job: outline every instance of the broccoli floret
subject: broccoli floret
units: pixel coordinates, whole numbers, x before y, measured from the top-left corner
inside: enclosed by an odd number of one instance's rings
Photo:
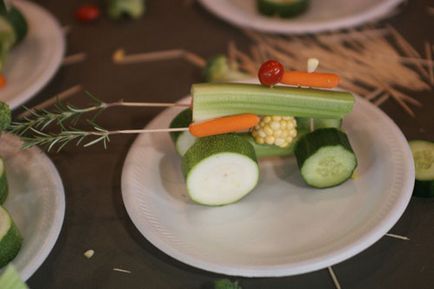
[[[214,281],[214,289],[242,289],[242,287],[238,285],[238,282],[233,282],[227,279],[222,279]]]
[[[124,16],[127,16],[135,19],[140,17],[144,14],[145,10],[145,0],[109,0],[108,5],[108,16],[113,19],[119,19]]]
[[[4,131],[5,130],[10,126],[11,120],[11,111],[8,105],[8,104],[5,103],[0,101],[0,132]]]
[[[232,67],[229,63],[227,57],[224,55],[217,55],[208,60],[207,64],[204,70],[204,77],[207,82],[220,82],[242,80],[250,77],[249,75],[240,71],[236,67]]]

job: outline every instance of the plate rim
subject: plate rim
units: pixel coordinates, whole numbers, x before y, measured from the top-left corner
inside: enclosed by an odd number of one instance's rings
[[[54,209],[52,224],[41,245],[32,258],[19,273],[25,282],[39,269],[53,249],[60,235],[64,223],[66,203],[65,200],[65,193],[63,183],[58,170],[49,157],[38,147],[33,147],[28,149],[32,155],[38,155],[42,163],[43,161],[47,167],[49,173],[52,177],[53,182],[57,197],[54,204],[55,211]],[[10,134],[5,134],[0,137],[12,138],[16,141],[17,136]],[[15,259],[10,262],[14,264]]]
[[[305,24],[301,23],[293,23],[289,22],[284,25],[275,22],[269,21],[257,14],[254,18],[258,17],[260,24],[255,21],[249,21],[241,17],[236,16],[236,11],[230,14],[226,14],[221,8],[222,2],[213,0],[199,0],[202,6],[206,8],[210,13],[231,24],[239,27],[272,33],[291,34],[314,33],[339,30],[359,26],[365,23],[379,19],[383,17],[394,8],[405,0],[384,0],[375,7],[354,16],[347,16],[331,21],[316,23]]]
[[[29,100],[42,90],[55,75],[61,66],[65,54],[66,40],[62,29],[57,19],[45,8],[33,2],[22,0],[16,0],[12,3],[22,10],[24,15],[28,11],[38,11],[38,13],[44,14],[44,18],[45,18],[52,22],[52,26],[58,40],[58,49],[56,54],[52,55],[51,60],[47,65],[44,73],[43,73],[29,86],[23,89],[20,94],[7,101],[11,109],[15,109]],[[34,22],[38,22],[36,17]]]
[[[125,159],[122,170],[121,183],[121,189],[123,202],[129,217],[139,232],[152,244],[161,251],[177,260],[186,264],[206,271],[235,276],[254,277],[279,277],[296,275],[310,272],[322,269],[336,264],[348,259],[358,254],[367,249],[384,236],[398,221],[409,204],[414,183],[414,164],[409,147],[405,145],[404,158],[410,166],[407,170],[408,177],[403,182],[402,191],[403,193],[393,208],[392,212],[388,212],[387,217],[378,222],[361,238],[327,254],[328,255],[309,259],[297,263],[298,269],[289,269],[284,265],[259,266],[255,265],[247,266],[243,264],[243,268],[228,267],[198,259],[184,252],[179,251],[161,238],[153,230],[151,224],[146,223],[135,214],[136,209],[136,205],[129,196],[129,186],[126,180],[134,169],[128,165],[133,158],[133,150],[141,138],[140,134],[132,144]],[[380,109],[368,101],[358,96],[357,101],[369,106],[378,115],[391,126],[395,129],[401,145],[407,144],[407,140],[400,129],[390,117]],[[146,127],[150,126],[155,119],[171,109],[166,109],[156,116]],[[148,230],[142,229],[142,226],[150,229]],[[314,265],[310,264],[314,261]]]

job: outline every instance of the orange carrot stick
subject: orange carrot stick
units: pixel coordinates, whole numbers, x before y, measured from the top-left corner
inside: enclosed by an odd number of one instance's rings
[[[326,88],[333,88],[337,86],[340,80],[338,75],[330,73],[313,73],[293,71],[287,71],[282,75],[281,83],[292,85],[313,87]]]
[[[257,115],[253,114],[238,114],[240,115],[235,115],[223,117],[218,118],[201,122],[195,123],[190,124],[189,129],[190,133],[194,136],[198,137],[202,137],[221,134],[240,131],[248,129],[254,126],[259,123],[260,119]]]
[[[2,74],[0,74],[0,88],[4,88],[2,87],[6,86],[6,79],[4,75]]]

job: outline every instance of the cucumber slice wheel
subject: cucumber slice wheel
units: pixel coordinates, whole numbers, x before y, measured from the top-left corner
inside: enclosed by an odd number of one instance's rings
[[[20,276],[16,270],[12,265],[9,265],[0,277],[0,288],[5,289],[28,289],[27,285],[22,281]]]
[[[278,16],[284,18],[291,18],[296,16],[304,12],[308,8],[309,4],[309,0],[256,0],[258,10],[262,15],[269,16]]]
[[[415,185],[413,195],[417,197],[434,197],[434,143],[432,142],[421,140],[414,140],[409,142],[410,147],[413,155],[415,166]]]
[[[297,143],[295,150],[295,155],[303,178],[308,185],[318,188],[324,188],[336,186],[344,182],[350,178],[357,165],[357,160],[345,133],[334,128],[325,128],[316,130],[303,136]]]
[[[4,208],[0,206],[0,268],[6,265],[15,258],[19,251],[21,247],[22,243],[22,239],[21,235],[9,214]]]
[[[188,130],[183,132],[171,132],[170,135],[175,145],[177,153],[182,157],[192,145],[196,142],[197,138],[192,135]],[[179,113],[172,121],[170,124],[170,128],[178,128],[187,127],[191,124],[192,120],[192,109],[188,108]]]
[[[182,163],[183,172],[186,177],[187,189],[189,196],[193,201],[204,205],[215,206],[224,205],[236,202],[245,196],[255,188],[259,178],[259,170],[254,149],[248,141],[237,135],[233,134],[226,134],[201,138],[186,152],[183,158]]]
[[[2,159],[0,157],[0,205],[4,203],[8,195],[8,187],[5,169],[4,164]]]

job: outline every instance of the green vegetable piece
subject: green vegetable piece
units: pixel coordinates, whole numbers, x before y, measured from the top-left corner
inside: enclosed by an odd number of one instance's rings
[[[145,4],[145,0],[109,0],[108,4],[108,8],[107,12],[109,17],[115,20],[119,19],[125,16],[135,19],[139,18],[145,13],[146,9]]]
[[[169,126],[171,128],[180,128],[187,127],[191,124],[192,120],[192,109],[188,108],[182,111],[177,115],[175,117],[171,122]],[[171,132],[170,135],[174,143],[183,132]]]
[[[8,195],[8,185],[5,168],[3,160],[0,157],[0,205],[2,205],[5,201]]]
[[[258,159],[269,157],[278,157],[289,156],[293,155],[295,146],[298,140],[309,131],[306,130],[297,129],[297,135],[291,144],[287,147],[283,148],[275,145],[259,144],[253,138],[250,133],[245,133],[239,134],[251,143],[255,151],[256,155]]]
[[[16,40],[16,35],[14,29],[7,19],[5,17],[1,16],[0,17],[0,71],[2,71],[5,62],[8,55]]]
[[[8,104],[5,103],[0,101],[0,132],[5,131],[10,126],[12,118],[11,113],[11,111]]]
[[[170,135],[175,145],[177,153],[182,157],[188,149],[196,142],[197,138],[192,135],[189,131],[184,131],[180,132],[171,132]],[[182,128],[187,127],[191,124],[192,120],[192,109],[188,108],[179,113],[172,121],[169,127],[172,128]]]
[[[19,274],[13,265],[8,265],[2,275],[0,275],[0,288],[3,289],[29,289],[27,285],[23,282]]]
[[[4,0],[0,0],[0,15],[4,15],[7,14],[8,9],[9,11],[8,4],[6,2],[8,1]]]
[[[297,143],[294,151],[301,174],[305,182],[309,185],[316,188],[326,188],[336,186],[348,180],[352,175],[357,165],[357,159],[352,149],[346,134],[335,128],[323,128],[314,131],[303,136]]]
[[[24,16],[17,8],[13,7],[9,10],[9,11],[6,16],[6,18],[12,26],[14,30],[16,35],[16,39],[14,45],[15,46],[19,44],[25,37],[27,35],[28,29],[28,24],[25,17]]]
[[[319,118],[314,118],[298,117],[296,118],[297,122],[297,126],[299,129],[310,130],[308,131],[323,128],[334,128],[341,129],[342,123],[342,119],[333,118],[329,119]]]
[[[259,170],[254,149],[250,143],[241,137],[235,134],[225,134],[200,138],[192,145],[184,155],[182,161],[182,167],[186,180],[187,191],[191,199],[197,203],[210,206],[217,206],[230,204],[236,202],[245,196],[256,187],[259,177]]]
[[[291,18],[301,14],[308,8],[310,0],[256,0],[257,9],[262,15],[269,16],[277,16],[283,18]]]
[[[434,197],[434,142],[427,141],[423,140],[413,140],[409,142],[412,153],[415,165],[415,184],[413,192],[413,196],[426,198],[430,197]]]
[[[275,86],[271,88],[256,84],[236,83],[200,83],[192,85],[191,93],[193,98],[193,121],[199,121],[224,116],[236,114],[249,113],[260,115],[271,115],[320,118],[341,118],[352,110],[354,103],[354,96],[350,92],[280,86]]]
[[[21,247],[22,243],[22,237],[19,231],[8,212],[0,206],[0,268],[6,265],[15,258],[19,251]]]
[[[222,54],[219,54],[209,59],[203,72],[204,77],[205,81],[210,82],[225,82],[241,80],[246,79],[251,77],[249,75],[238,70],[238,68],[230,65],[226,56]]]
[[[214,289],[242,289],[242,288],[239,284],[238,286],[238,282],[236,281],[233,282],[227,279],[222,279],[214,281]]]

